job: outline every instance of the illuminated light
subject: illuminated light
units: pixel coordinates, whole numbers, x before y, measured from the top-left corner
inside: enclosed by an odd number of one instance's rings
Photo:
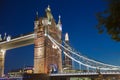
[[[62,24],[57,24],[57,28],[61,31],[62,31]]]
[[[46,32],[44,35],[47,36]]]
[[[57,49],[57,46],[53,44],[52,47],[52,48]]]
[[[6,51],[7,50],[1,49],[1,53],[2,51],[3,55]]]
[[[8,36],[7,38],[7,42],[9,42],[11,40],[11,36]]]
[[[59,26],[59,30],[62,31],[62,26],[63,25]]]

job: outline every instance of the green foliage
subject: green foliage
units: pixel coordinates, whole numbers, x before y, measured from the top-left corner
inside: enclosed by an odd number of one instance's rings
[[[108,4],[108,9],[105,11],[97,13],[96,18],[97,16],[98,23],[97,27],[99,31],[99,33],[103,33],[105,30],[111,37],[111,38],[117,41],[120,41],[120,0],[107,0]]]

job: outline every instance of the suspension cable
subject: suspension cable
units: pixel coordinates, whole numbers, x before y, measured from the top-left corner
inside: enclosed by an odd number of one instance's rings
[[[114,67],[114,68],[120,68],[119,66],[113,66],[113,65],[104,64],[105,63],[98,62],[94,60],[89,59],[85,57],[77,54],[76,53],[66,48],[66,47],[65,47],[59,43],[55,40],[51,36],[47,35],[49,39],[52,41],[52,43],[54,43],[58,47],[59,50],[61,50],[59,46],[60,46],[66,50],[74,54],[77,56],[81,57],[81,58],[87,59],[88,61],[94,62],[103,65],[103,66]],[[87,64],[83,64],[83,63],[79,62],[79,64],[82,64],[86,66],[88,66],[92,68],[98,68],[93,66],[87,65]],[[101,68],[101,69],[108,69],[108,68]],[[73,57],[70,58],[73,59]],[[58,45],[60,45],[58,46]],[[57,44],[58,44],[58,45]],[[77,62],[78,62],[78,61]]]
[[[120,68],[119,66],[116,66],[103,63],[90,59],[86,57],[82,56],[78,54],[74,54],[85,59],[89,60],[89,61],[97,63],[103,65],[114,67],[116,67]],[[64,42],[65,44],[71,48],[72,51],[72,49],[68,44]],[[80,52],[79,51],[79,53],[80,53]]]

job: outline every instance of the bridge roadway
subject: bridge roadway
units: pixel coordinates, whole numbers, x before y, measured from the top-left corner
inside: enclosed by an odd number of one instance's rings
[[[0,78],[0,80],[23,80],[23,78],[21,77],[13,77],[9,78],[7,77],[3,77],[5,78]]]
[[[62,73],[52,74],[48,75],[51,76],[61,77],[65,76],[76,77],[80,77],[93,76],[98,76],[100,74],[104,76],[110,75],[108,76],[120,75],[120,72],[99,72],[101,73],[93,72],[81,72],[79,73]]]
[[[93,79],[100,77],[103,77],[104,79],[108,77],[113,78],[120,79],[120,72],[103,72],[99,73],[95,72],[83,72],[79,73],[65,73],[51,74],[49,75],[51,79],[51,80],[55,80],[55,79],[59,80],[64,79],[62,80],[66,80],[70,78],[77,77],[82,77],[80,78],[87,77]]]
[[[61,73],[51,74],[47,75],[49,76],[49,80],[70,80],[70,78],[77,77],[82,78],[86,78],[84,77],[94,79],[99,77],[101,74],[102,76],[105,80],[108,76],[110,79],[108,80],[113,80],[112,78],[116,78],[114,80],[115,80],[118,79],[116,80],[120,79],[120,72],[101,72],[100,74],[96,72],[82,72],[78,73]],[[10,77],[8,78],[9,77],[0,78],[0,80],[24,80],[24,77],[20,76],[22,77]],[[31,80],[35,80],[31,78],[33,78],[33,77],[29,78],[31,77],[29,76],[28,80],[30,79]],[[37,78],[38,79],[41,77]],[[36,77],[34,77],[34,78],[35,78]],[[46,79],[45,78],[45,80],[46,80]]]
[[[26,46],[34,43],[34,33],[30,33],[28,34],[19,36],[15,38],[13,38],[10,40],[9,41],[5,40],[1,42],[0,43],[0,48],[7,50],[8,50],[20,47]]]

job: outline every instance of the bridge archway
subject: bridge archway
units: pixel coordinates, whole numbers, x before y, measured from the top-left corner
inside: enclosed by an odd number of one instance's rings
[[[9,50],[6,51],[5,62],[5,72],[4,70],[5,74],[14,70],[14,71],[18,69],[21,69],[27,66],[33,66],[34,53],[33,55],[34,51],[34,45],[28,45],[30,46],[26,46],[22,47]]]
[[[33,44],[34,42],[34,34],[32,33],[28,33],[30,34],[26,34],[21,36],[15,37],[8,41],[9,40],[5,40],[1,42],[0,43],[0,62],[1,60],[0,64],[1,62],[0,69],[1,69],[0,72],[0,77],[4,76],[4,63],[7,49],[8,50],[9,50],[21,47]]]

